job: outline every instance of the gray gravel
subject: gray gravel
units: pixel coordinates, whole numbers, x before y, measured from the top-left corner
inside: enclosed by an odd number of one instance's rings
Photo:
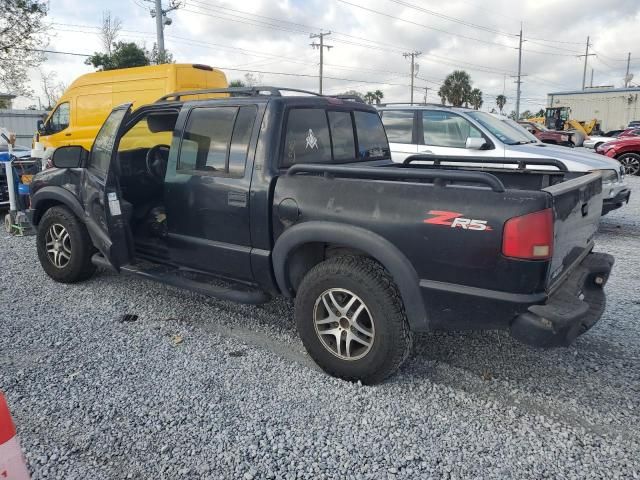
[[[519,344],[503,332],[423,335],[416,340],[416,352],[401,371],[383,385],[368,388],[327,377],[309,361],[296,335],[290,303],[279,299],[259,308],[213,300],[141,280],[103,273],[80,285],[64,286],[47,279],[37,262],[33,238],[0,238],[0,389],[6,392],[33,477],[71,479],[172,478],[342,478],[640,478],[640,298],[638,294],[640,235],[640,178],[633,178],[632,204],[603,219],[597,249],[614,254],[618,260],[608,287],[609,303],[601,323],[569,348],[542,352]],[[140,315],[136,322],[121,323],[118,318],[126,312]]]

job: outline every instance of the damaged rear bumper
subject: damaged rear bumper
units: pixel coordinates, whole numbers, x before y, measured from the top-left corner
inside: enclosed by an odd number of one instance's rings
[[[528,311],[515,318],[511,324],[510,328],[512,336],[522,342],[534,346],[547,348],[569,345],[580,335],[588,330],[602,317],[606,304],[606,298],[603,288],[607,281],[615,259],[611,255],[600,253],[590,253],[571,273],[564,282],[548,299],[544,304],[529,306]]]

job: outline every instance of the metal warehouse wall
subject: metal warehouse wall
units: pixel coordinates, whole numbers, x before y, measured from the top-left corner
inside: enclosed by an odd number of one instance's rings
[[[571,117],[582,122],[596,118],[599,122],[603,131],[625,128],[631,120],[640,120],[640,89],[633,90],[621,89],[619,91],[611,90],[606,91],[554,93],[548,94],[549,106],[557,107],[566,106],[571,107]]]
[[[37,121],[43,117],[48,112],[39,110],[24,110],[0,109],[0,127],[3,127],[16,134],[17,139],[15,143],[30,148],[32,143],[32,139],[37,127]]]

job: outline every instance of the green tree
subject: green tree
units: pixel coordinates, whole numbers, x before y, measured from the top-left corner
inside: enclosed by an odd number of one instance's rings
[[[482,92],[479,88],[474,88],[470,93],[469,99],[469,103],[475,110],[479,110],[482,107],[483,103],[483,99]]]
[[[229,82],[228,86],[233,88],[236,87],[245,87],[246,85],[242,80],[238,79],[234,80],[231,80],[233,81]]]
[[[156,43],[155,42],[150,53],[149,58],[150,63],[155,65],[166,64],[170,64],[175,63],[172,53],[165,49],[164,54],[160,54]]]
[[[508,118],[509,118],[513,120],[517,120],[516,115],[516,113],[513,109],[509,115],[508,114]]]
[[[144,66],[150,65],[151,62],[147,51],[132,42],[117,42],[113,45],[112,54],[96,52],[84,62],[93,66],[100,71],[112,70],[117,69]]]
[[[365,101],[364,96],[365,98],[365,95],[355,90],[350,90],[337,94],[340,96],[354,96],[359,97],[361,100]]]
[[[40,50],[47,47],[46,27],[42,22],[47,13],[47,1],[33,0],[0,0],[0,89],[19,95],[30,95],[31,89],[27,86],[30,79],[29,69],[39,66],[46,59]]]
[[[501,94],[496,97],[496,103],[501,114],[503,113],[503,109],[507,102],[507,99],[505,95],[504,95]]]
[[[375,90],[377,91],[372,91],[374,92],[369,91],[364,95],[364,99],[367,103],[372,104],[374,103],[379,104],[384,97],[384,93],[380,90]]]
[[[534,116],[532,112],[529,110],[525,110],[525,111],[521,113],[520,118],[522,119],[526,119],[530,118]]]
[[[448,75],[439,90],[438,93],[443,104],[449,103],[454,106],[459,107],[469,102],[472,87],[471,78],[467,72],[461,70],[457,70]]]

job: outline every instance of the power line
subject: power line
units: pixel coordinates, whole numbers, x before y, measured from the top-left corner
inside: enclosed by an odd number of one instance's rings
[[[517,34],[501,31],[493,28],[469,22],[462,19],[437,12],[400,0],[388,0],[394,3],[426,13],[430,15],[473,28],[492,33],[501,35],[517,37]]]
[[[515,47],[500,43],[468,36],[451,32],[446,30],[426,25],[408,20],[389,14],[365,7],[364,6],[352,3],[345,0],[335,0],[341,3],[346,4],[373,13],[400,21],[427,29],[436,31],[450,35],[487,44],[504,47],[504,48],[515,49]]]

